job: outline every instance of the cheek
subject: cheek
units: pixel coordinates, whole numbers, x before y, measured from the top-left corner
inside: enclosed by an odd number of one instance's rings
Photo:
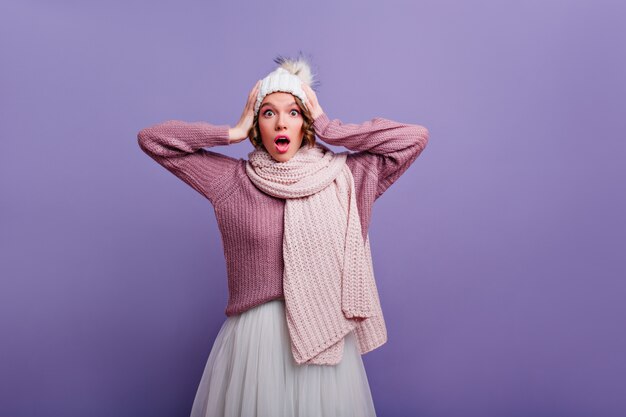
[[[304,137],[303,123],[301,122],[298,127],[298,130],[300,134],[299,135],[302,141]]]
[[[270,137],[271,135],[271,128],[265,123],[259,122],[259,129],[261,136],[262,141],[266,141],[267,137]]]
[[[299,132],[303,132],[303,121],[301,120],[297,121],[293,124],[293,129],[298,131]]]

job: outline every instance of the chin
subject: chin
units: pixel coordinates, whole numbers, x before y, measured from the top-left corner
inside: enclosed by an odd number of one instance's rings
[[[279,154],[277,155],[272,155],[273,159],[279,162],[286,162],[294,155]]]

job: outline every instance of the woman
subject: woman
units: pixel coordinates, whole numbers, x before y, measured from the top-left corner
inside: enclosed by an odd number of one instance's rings
[[[407,170],[426,145],[429,135],[426,127],[377,118],[361,124],[347,124],[327,118],[311,86],[315,83],[305,58],[287,59],[279,57],[274,61],[280,65],[252,88],[241,118],[235,126],[172,120],[139,131],[138,142],[144,152],[207,198],[213,206],[222,237],[227,268],[229,294],[225,320],[212,347],[192,407],[191,416],[375,416],[375,409],[361,355],[386,343],[387,334],[374,277],[367,230],[374,201]],[[202,148],[238,143],[249,138],[255,148],[244,161]],[[343,146],[352,151],[336,153],[314,139],[316,135],[329,144]]]

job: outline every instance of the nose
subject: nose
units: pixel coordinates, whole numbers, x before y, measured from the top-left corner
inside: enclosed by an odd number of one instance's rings
[[[281,114],[279,114],[276,119],[276,130],[279,131],[284,129],[287,127],[285,122],[284,120],[284,116]]]

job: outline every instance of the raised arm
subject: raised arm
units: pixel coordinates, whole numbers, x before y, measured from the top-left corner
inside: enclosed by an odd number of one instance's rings
[[[385,192],[408,168],[415,160],[426,146],[429,138],[429,132],[427,128],[420,125],[401,123],[383,118],[375,118],[360,124],[345,124],[336,119],[330,120],[324,112],[315,118],[313,125],[319,138],[332,145],[343,146],[350,150],[357,151],[348,157],[356,160],[362,165],[369,175],[373,175],[378,180],[377,198]]]
[[[178,120],[169,120],[143,129],[137,135],[139,147],[153,159],[215,204],[236,182],[235,173],[238,163],[237,159],[202,148],[230,144],[228,125],[215,125],[205,122],[186,122]]]

